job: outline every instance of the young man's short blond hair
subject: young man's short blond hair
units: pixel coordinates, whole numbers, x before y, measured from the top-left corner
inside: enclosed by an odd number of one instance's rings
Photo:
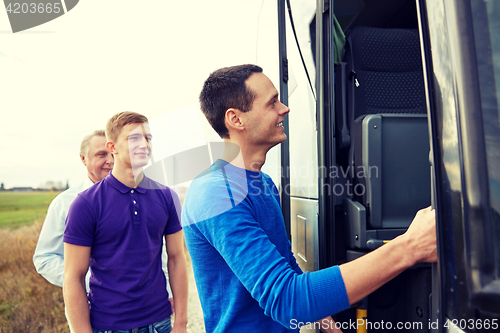
[[[120,134],[123,127],[128,124],[137,123],[143,123],[148,122],[148,118],[141,114],[134,112],[128,111],[124,111],[126,112],[121,112],[115,115],[108,120],[105,131],[106,139],[112,142],[116,142]]]

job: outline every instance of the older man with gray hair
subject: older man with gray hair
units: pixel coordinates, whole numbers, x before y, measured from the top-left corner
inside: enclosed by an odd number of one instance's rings
[[[38,243],[33,258],[34,265],[38,273],[51,283],[60,287],[63,285],[64,257],[64,247],[62,239],[64,230],[66,217],[70,206],[79,193],[91,187],[94,183],[98,182],[108,175],[113,166],[113,155],[105,148],[106,140],[104,130],[97,130],[83,138],[80,149],[80,158],[87,170],[87,176],[79,184],[71,187],[57,196],[50,204],[39,238]]]

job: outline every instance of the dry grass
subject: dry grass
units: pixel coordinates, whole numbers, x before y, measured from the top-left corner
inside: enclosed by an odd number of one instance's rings
[[[13,230],[0,229],[0,333],[31,332],[69,332],[64,312],[62,289],[51,284],[38,274],[33,265],[32,257],[36,246],[42,223],[36,222],[30,226],[26,226]]]
[[[43,222],[38,221],[29,226],[24,226],[14,230],[0,229],[0,333],[30,332],[55,333],[69,332],[64,310],[62,288],[52,285],[37,273],[34,267],[32,258],[38,239],[41,228]],[[189,270],[189,284],[190,292],[188,308],[188,315],[189,319],[188,328],[188,333],[199,333],[204,332],[203,316],[195,285],[189,256],[186,251]]]

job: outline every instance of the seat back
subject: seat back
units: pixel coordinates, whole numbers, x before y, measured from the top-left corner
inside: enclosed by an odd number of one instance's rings
[[[430,187],[429,144],[427,118],[425,115],[397,114],[374,114],[362,116],[355,120],[353,128],[353,142],[356,146],[354,161],[358,184],[362,184],[363,193],[357,192],[359,200],[365,207],[369,207],[368,221],[368,227],[375,228],[407,228],[415,215],[416,211],[430,205]]]
[[[422,66],[418,31],[407,29],[388,29],[361,27],[356,27],[346,35],[343,61],[340,65],[336,85],[336,107],[337,139],[340,148],[349,151],[347,164],[356,171],[352,180],[356,190],[350,200],[360,203],[366,210],[366,222],[358,217],[350,219],[349,223],[366,223],[364,226],[350,226],[350,230],[366,230],[366,234],[360,238],[381,237],[384,229],[397,229],[403,232],[411,222],[417,210],[430,204],[430,169],[428,159],[429,143]],[[365,244],[357,242],[358,247],[365,247]]]

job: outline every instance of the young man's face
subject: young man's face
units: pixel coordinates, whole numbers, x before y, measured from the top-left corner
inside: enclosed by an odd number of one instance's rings
[[[242,114],[247,136],[247,143],[269,149],[286,140],[287,136],[284,132],[283,124],[282,123],[286,114],[289,113],[289,108],[280,102],[278,98],[278,92],[269,78],[265,75],[261,73],[253,73],[245,82],[248,88],[252,90],[256,96],[253,102],[251,110]]]
[[[106,137],[97,135],[91,138],[89,142],[89,147],[88,151],[87,156],[81,156],[82,161],[86,167],[88,171],[88,175],[92,182],[96,183],[101,180],[108,175],[110,170],[112,170],[114,161],[113,156],[107,149],[105,145],[106,143]]]
[[[115,144],[115,148],[117,152],[115,159],[126,166],[135,169],[147,165],[151,154],[151,141],[152,137],[148,123],[132,123],[124,126]]]

